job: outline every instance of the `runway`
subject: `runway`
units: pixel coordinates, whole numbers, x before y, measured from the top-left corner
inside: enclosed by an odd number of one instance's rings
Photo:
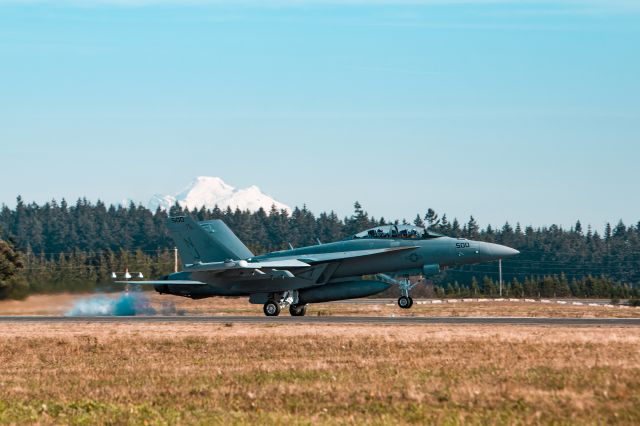
[[[293,317],[287,316],[275,317],[253,316],[135,316],[131,317],[115,316],[75,317],[47,316],[0,316],[0,322],[5,324],[12,323],[199,323],[222,324],[272,324],[293,325],[316,324],[367,324],[390,325],[496,325],[529,326],[569,326],[592,327],[623,326],[640,326],[640,318],[550,318],[528,317],[425,317],[421,316],[383,317],[312,316],[304,317]]]

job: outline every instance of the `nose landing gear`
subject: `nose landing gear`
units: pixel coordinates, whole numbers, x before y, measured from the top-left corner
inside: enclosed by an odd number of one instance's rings
[[[410,309],[413,305],[413,299],[409,296],[401,296],[398,300],[398,306],[403,309]]]
[[[398,300],[398,306],[402,309],[410,309],[413,305],[414,302],[410,295],[410,291],[414,288],[416,284],[412,284],[408,278],[405,278],[399,281],[399,287],[401,292],[401,296]]]
[[[378,274],[377,276],[384,281],[391,283],[395,285],[398,285],[402,296],[398,300],[398,306],[402,309],[410,309],[413,305],[414,301],[410,295],[410,291],[417,286],[421,282],[419,281],[414,284],[411,283],[408,276],[403,277],[403,279],[399,280],[394,279],[388,275],[382,274]]]

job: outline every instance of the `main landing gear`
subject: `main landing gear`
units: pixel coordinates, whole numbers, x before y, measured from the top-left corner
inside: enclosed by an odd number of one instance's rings
[[[305,316],[307,308],[307,305],[295,305],[291,304],[289,308],[290,314],[292,316]]]
[[[271,294],[269,300],[264,304],[263,309],[265,316],[279,316],[282,310],[288,307],[291,316],[303,316],[306,314],[307,306],[306,304],[299,304],[297,291],[290,291],[288,292]]]
[[[264,304],[263,309],[264,312],[266,316],[277,316],[281,313],[281,308],[279,304],[273,300],[269,300]]]

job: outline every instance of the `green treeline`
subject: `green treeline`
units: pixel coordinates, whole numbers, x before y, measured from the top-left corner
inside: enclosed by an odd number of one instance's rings
[[[435,283],[432,290],[427,287],[420,287],[412,294],[416,297],[465,298],[489,297],[494,298],[502,297],[507,298],[606,298],[614,300],[629,299],[638,299],[640,295],[640,286],[617,282],[605,276],[595,277],[590,275],[569,280],[565,274],[536,277],[527,277],[521,282],[515,276],[511,281],[503,283],[502,293],[500,295],[499,282],[490,277],[486,276],[480,281],[474,276],[469,285],[461,284],[457,281],[445,283],[441,282]]]
[[[11,242],[20,259],[17,276],[26,279],[21,281],[19,295],[29,292],[85,291],[110,284],[111,271],[141,271],[148,277],[156,277],[173,271],[173,243],[166,231],[167,212],[150,210],[132,204],[126,207],[92,203],[80,198],[75,204],[53,201],[40,205],[33,203],[27,204],[19,197],[15,209],[3,206],[0,212],[0,239]],[[584,229],[579,221],[569,230],[556,226],[534,228],[506,223],[502,227],[481,229],[474,218],[461,222],[429,209],[418,215],[410,222],[452,237],[482,240],[511,246],[521,251],[521,255],[503,263],[505,286],[503,294],[512,297],[550,297],[557,296],[623,298],[637,295],[636,284],[640,283],[640,222],[634,226],[627,226],[621,222],[614,227],[608,224],[601,234],[589,228]],[[171,214],[190,214],[198,220],[223,219],[255,254],[288,248],[289,243],[296,247],[339,240],[371,227],[387,223],[405,223],[372,217],[356,202],[354,212],[350,217],[341,218],[333,212],[315,215],[306,208],[295,208],[291,215],[273,208],[268,212],[261,210],[254,212],[218,208],[186,211],[176,205],[171,210]],[[456,296],[497,295],[498,266],[494,263],[449,269],[434,278],[437,294]],[[9,292],[2,292],[2,279],[0,275],[0,297],[8,297]]]

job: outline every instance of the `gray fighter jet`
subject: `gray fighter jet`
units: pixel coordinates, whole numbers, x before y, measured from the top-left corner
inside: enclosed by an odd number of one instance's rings
[[[197,222],[188,216],[169,217],[168,229],[178,248],[183,262],[183,271],[167,275],[156,281],[130,281],[126,283],[154,285],[156,292],[198,299],[216,296],[248,296],[251,303],[262,304],[265,315],[275,316],[288,307],[292,316],[305,316],[307,304],[365,297],[379,293],[398,284],[402,294],[398,301],[399,308],[408,309],[414,304],[409,292],[413,287],[408,280],[408,276],[431,276],[450,266],[494,261],[520,254],[517,250],[496,244],[447,237],[417,226],[403,225],[389,225],[372,228],[341,241],[275,252],[256,257],[221,220]]]

